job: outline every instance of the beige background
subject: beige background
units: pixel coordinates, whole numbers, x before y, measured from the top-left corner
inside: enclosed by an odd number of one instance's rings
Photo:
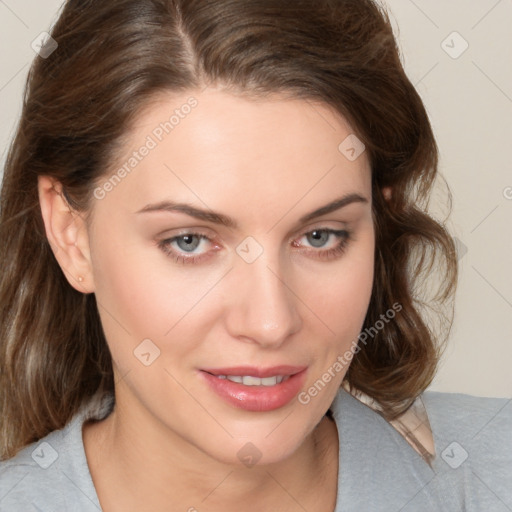
[[[456,303],[456,317],[449,346],[432,389],[461,392],[484,396],[512,396],[512,226],[512,167],[509,154],[512,138],[512,40],[509,29],[512,24],[512,2],[508,0],[386,0],[400,44],[407,73],[423,98],[432,121],[441,153],[441,172],[452,189],[454,204],[450,225],[460,250],[461,274]],[[23,89],[29,65],[35,55],[30,43],[43,31],[48,30],[61,4],[62,0],[0,0],[0,117],[0,157],[2,166],[20,109]]]

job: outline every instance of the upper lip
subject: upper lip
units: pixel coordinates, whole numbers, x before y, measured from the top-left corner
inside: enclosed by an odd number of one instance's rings
[[[214,375],[245,376],[250,376],[262,378],[274,376],[287,376],[296,374],[306,369],[306,366],[281,365],[265,368],[250,366],[241,366],[225,368],[207,368],[201,370]]]

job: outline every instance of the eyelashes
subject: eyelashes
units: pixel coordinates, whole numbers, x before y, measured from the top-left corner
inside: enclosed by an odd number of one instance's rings
[[[186,252],[180,252],[174,249],[172,245],[185,240],[185,246],[188,245],[187,249],[191,248],[195,249],[200,245],[202,241],[206,240],[211,242],[211,239],[207,236],[201,233],[191,232],[190,232],[157,242],[159,247],[167,256],[174,257],[176,263],[197,263],[205,259],[210,256],[210,253],[205,253],[198,255],[186,255]],[[193,240],[198,241],[198,244],[190,243]]]
[[[292,243],[292,247],[297,247],[300,253],[305,253],[313,258],[325,261],[335,259],[341,257],[352,239],[352,232],[345,229],[341,230],[337,230],[329,228],[318,228],[305,233]],[[213,243],[209,236],[203,233],[191,231],[157,242],[157,246],[161,250],[168,256],[174,258],[174,261],[179,264],[198,264],[212,257],[219,248],[217,245],[213,250],[199,254],[187,253],[188,249],[195,250],[206,242],[206,245]],[[318,243],[322,245],[332,237],[337,240],[334,246],[327,249],[323,249],[315,245],[309,247],[305,247],[296,241],[305,237],[310,237],[312,241],[307,243],[317,244]]]

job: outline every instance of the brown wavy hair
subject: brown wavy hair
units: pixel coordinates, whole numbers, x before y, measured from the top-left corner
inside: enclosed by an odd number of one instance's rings
[[[27,77],[21,118],[7,157],[0,201],[0,458],[10,458],[22,447],[63,426],[93,394],[114,391],[112,363],[94,294],[82,294],[70,286],[57,262],[45,233],[38,197],[38,175],[48,175],[58,180],[71,207],[80,212],[90,212],[94,187],[106,173],[134,119],[144,106],[161,92],[193,90],[212,83],[250,98],[285,92],[289,97],[324,102],[346,118],[365,145],[372,171],[373,212],[376,229],[375,277],[372,296],[363,329],[370,329],[395,302],[403,306],[400,312],[360,348],[344,378],[351,388],[361,390],[377,401],[390,419],[405,411],[430,383],[451,324],[450,310],[458,271],[454,245],[442,222],[427,214],[428,200],[437,174],[438,150],[424,105],[404,71],[386,8],[370,0],[67,0],[51,32],[59,47],[46,58],[37,55]],[[423,282],[435,269],[442,274],[425,300]],[[441,318],[444,328],[437,333],[430,321]],[[386,200],[382,188],[391,187],[392,197]]]

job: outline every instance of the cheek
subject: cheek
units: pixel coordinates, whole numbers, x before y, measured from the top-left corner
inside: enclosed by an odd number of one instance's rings
[[[307,288],[317,290],[316,295],[310,295],[310,304],[314,304],[314,311],[323,322],[316,322],[316,330],[311,335],[317,342],[314,351],[315,366],[303,390],[298,396],[298,402],[304,407],[303,412],[310,417],[310,428],[314,427],[319,415],[324,413],[334,398],[352,361],[370,301],[373,285],[374,251],[373,230],[356,247],[328,278],[323,278],[323,294],[318,286],[314,287],[310,282]]]
[[[91,242],[91,255],[96,298],[104,332],[114,360],[122,368],[131,367],[134,361],[133,350],[145,339],[157,340],[169,329],[172,318],[168,317],[166,309],[172,308],[172,303],[177,301],[177,295],[166,293],[165,281],[155,279],[151,271],[151,266],[144,262],[144,251],[134,243],[130,243],[129,234],[123,232],[121,224],[116,224],[116,229],[103,228],[97,232]],[[114,218],[111,225],[115,224]]]
[[[96,297],[103,327],[114,361],[126,371],[134,365],[133,352],[144,339],[151,339],[165,356],[173,339],[180,343],[172,343],[172,357],[191,350],[199,343],[202,335],[201,326],[205,324],[205,306],[211,314],[211,303],[207,300],[202,300],[215,285],[220,276],[212,275],[212,271],[187,269],[178,267],[154,246],[141,247],[140,242],[132,244],[126,242],[127,237],[107,235],[96,238],[92,254]]]
[[[349,345],[358,335],[365,319],[372,293],[374,273],[374,249],[373,228],[359,237],[356,244],[337,265],[333,267],[333,271],[323,277],[323,286],[319,287],[317,282],[313,279],[307,283],[305,287],[308,291],[309,303],[314,305],[314,310],[330,329],[331,334],[335,333],[335,338],[339,349]]]

